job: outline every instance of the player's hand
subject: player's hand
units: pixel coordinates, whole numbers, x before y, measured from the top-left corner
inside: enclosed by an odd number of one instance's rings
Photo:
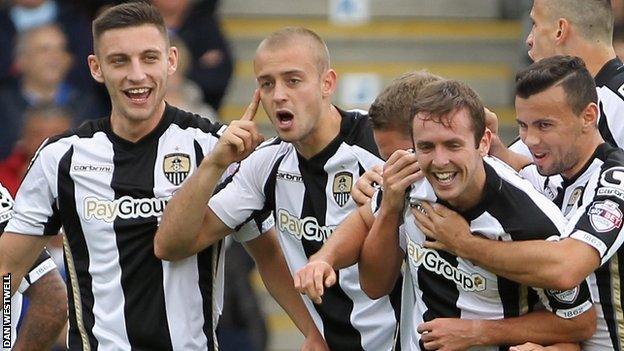
[[[260,101],[260,93],[257,88],[252,99],[244,114],[239,120],[232,121],[219,139],[214,149],[207,157],[211,163],[221,168],[227,168],[230,164],[240,161],[248,156],[264,139],[258,130],[254,120]]]
[[[426,350],[456,351],[465,350],[473,346],[481,346],[480,337],[481,329],[479,320],[473,320],[453,318],[438,318],[431,321],[421,324],[417,328],[417,332],[421,334],[421,339],[423,342]]]
[[[432,249],[442,250],[457,254],[457,249],[461,247],[464,239],[469,239],[472,235],[469,224],[462,216],[440,204],[434,204],[432,205],[424,201],[420,203],[422,210],[415,208],[411,210],[415,218],[415,222],[418,227],[426,236],[434,241],[427,240],[424,244],[425,247]]]
[[[322,298],[325,289],[334,285],[337,279],[336,273],[330,264],[324,261],[318,260],[320,261],[311,261],[302,268],[296,272],[293,278],[295,288],[299,293],[307,295],[314,303],[318,304],[322,303]]]
[[[392,154],[384,165],[383,170],[383,191],[382,206],[391,211],[401,211],[404,205],[406,195],[406,191],[411,184],[422,177],[422,173],[418,164],[416,156],[413,152],[405,150],[397,150]]]
[[[376,165],[369,170],[364,173],[357,181],[351,192],[351,196],[358,206],[362,206],[370,199],[371,199],[378,187],[382,185],[383,181],[382,173],[383,169],[381,165]]]
[[[531,342],[526,343],[521,345],[514,346],[509,348],[510,351],[580,351],[581,349],[579,345],[575,343],[562,343],[549,346],[545,347]]]
[[[485,115],[485,126],[494,134],[498,134],[498,116],[492,111],[487,108],[484,107]]]
[[[300,351],[330,351],[330,350],[326,342],[320,333],[315,328],[315,331],[308,334],[303,343]]]

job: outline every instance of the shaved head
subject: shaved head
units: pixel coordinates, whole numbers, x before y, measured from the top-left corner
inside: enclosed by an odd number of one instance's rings
[[[581,36],[587,40],[598,40],[610,44],[612,40],[613,32],[614,17],[610,2],[609,0],[534,0],[534,6],[538,4],[542,5],[546,14],[551,20],[555,21],[560,18],[565,18],[576,28]]]
[[[321,74],[330,68],[330,58],[328,49],[324,41],[314,32],[308,29],[301,27],[286,27],[271,34],[261,42],[256,51],[256,55],[260,52],[266,50],[273,50],[286,48],[295,43],[297,44],[301,44],[305,43],[315,57],[314,60],[319,74]]]

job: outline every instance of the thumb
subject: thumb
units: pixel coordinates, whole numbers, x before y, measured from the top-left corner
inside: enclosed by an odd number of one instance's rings
[[[324,284],[325,282],[325,287],[329,288],[329,287],[333,286],[336,282],[336,274],[333,270],[326,278]]]

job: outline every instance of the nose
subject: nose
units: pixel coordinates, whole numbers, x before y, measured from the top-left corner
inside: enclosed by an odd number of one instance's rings
[[[520,131],[520,137],[524,144],[528,147],[532,147],[538,145],[540,141],[539,137],[536,132],[531,131],[531,128],[521,128]]]
[[[525,44],[528,51],[530,51],[532,48],[534,43],[534,39],[533,32],[532,30],[527,36],[526,41],[525,39]]]
[[[133,58],[131,61],[130,68],[129,66],[130,71],[128,72],[127,79],[133,82],[139,82],[143,81],[146,77],[146,75],[142,65],[139,58]]]
[[[276,102],[282,102],[287,100],[287,89],[283,83],[278,81],[275,84],[273,91],[273,100]]]
[[[449,164],[449,159],[448,154],[444,148],[439,148],[438,146],[433,152],[433,154],[432,165],[437,168],[442,168]]]

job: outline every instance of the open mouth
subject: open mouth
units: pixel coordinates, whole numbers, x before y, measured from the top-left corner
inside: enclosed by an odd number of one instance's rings
[[[294,115],[292,112],[285,110],[281,110],[276,112],[276,117],[281,127],[288,127],[292,125],[294,119]]]
[[[447,171],[445,172],[432,172],[433,177],[442,185],[446,185],[451,184],[457,175],[459,173],[455,172]]]
[[[133,102],[139,104],[144,103],[149,97],[153,89],[149,88],[131,88],[133,89],[128,89],[124,90],[124,94]]]

